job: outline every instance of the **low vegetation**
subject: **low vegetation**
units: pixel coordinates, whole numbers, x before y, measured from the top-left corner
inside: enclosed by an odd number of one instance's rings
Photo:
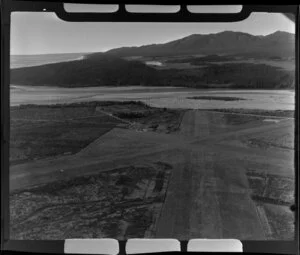
[[[145,131],[150,131],[168,133],[176,131],[179,127],[184,110],[175,110],[151,107],[141,102],[132,101],[124,102],[118,102],[109,101],[105,102],[93,102],[66,104],[48,105],[24,105],[11,107],[10,146],[10,164],[16,164],[37,159],[56,156],[64,154],[72,154],[78,152],[100,136],[105,134],[118,125],[127,128]]]
[[[142,102],[138,104],[129,104],[125,107],[116,103],[114,105],[106,106],[100,106],[96,109],[110,114],[117,117],[127,121],[130,123],[128,127],[129,128],[142,131],[150,131],[166,133],[171,133],[177,131],[179,128],[183,115],[187,111],[183,109],[174,109],[160,108],[150,107]]]
[[[132,165],[97,174],[98,175],[83,176],[41,185],[12,193],[10,197],[10,238],[21,240],[61,240],[69,238],[115,238],[120,239],[154,237],[155,224],[162,208],[172,166],[163,162],[156,162],[150,165]]]
[[[20,163],[25,161],[65,154],[72,154],[79,151],[100,136],[109,131],[119,123],[119,121],[106,115],[97,114],[91,117],[85,118],[84,121],[80,118],[67,120],[49,120],[29,119],[11,119],[10,138],[10,162],[13,164]]]
[[[251,170],[252,171],[247,171],[247,176],[253,199],[257,207],[258,216],[261,218],[261,222],[265,225],[266,238],[270,240],[289,240],[294,239],[295,227],[293,216],[293,212],[289,208],[294,202],[294,182],[293,178],[286,177],[262,173]]]

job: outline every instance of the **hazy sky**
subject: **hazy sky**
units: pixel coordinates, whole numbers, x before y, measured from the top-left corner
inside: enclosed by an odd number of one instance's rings
[[[11,54],[36,54],[59,53],[92,52],[96,52],[105,51],[112,48],[127,46],[137,46],[155,43],[164,43],[173,40],[178,39],[191,34],[204,34],[220,32],[226,30],[246,32],[255,35],[264,35],[272,33],[278,30],[294,33],[295,29],[294,23],[281,14],[259,13],[252,13],[250,17],[243,21],[230,23],[116,23],[84,22],[80,23],[66,22],[61,20],[53,13],[13,13],[11,25]]]

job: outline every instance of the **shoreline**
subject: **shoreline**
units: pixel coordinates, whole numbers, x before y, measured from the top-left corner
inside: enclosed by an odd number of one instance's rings
[[[41,66],[51,64],[66,62],[77,61],[83,60],[87,57],[84,55],[81,56],[76,58],[75,58],[63,60],[51,61],[44,62],[35,64],[34,63],[32,64],[27,64],[23,66],[23,65],[13,66],[12,67],[13,63],[10,67],[11,70],[14,69],[22,68],[33,67]]]

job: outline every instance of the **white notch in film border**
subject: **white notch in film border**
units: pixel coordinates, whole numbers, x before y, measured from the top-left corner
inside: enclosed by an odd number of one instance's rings
[[[118,240],[114,239],[106,238],[99,239],[66,239],[64,245],[64,253],[83,254],[104,254],[117,255],[120,251],[119,244]],[[129,239],[126,243],[126,254],[148,253],[163,252],[181,251],[181,247],[180,242],[176,239]],[[234,239],[192,239],[188,241],[187,248],[187,252],[243,252],[243,247],[241,241]]]

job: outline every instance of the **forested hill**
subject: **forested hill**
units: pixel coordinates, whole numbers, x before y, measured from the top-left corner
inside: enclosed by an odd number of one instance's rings
[[[65,87],[105,86],[110,86],[145,85],[152,84],[158,79],[158,71],[138,61],[128,61],[112,56],[108,56],[104,54],[96,54],[98,55],[89,56],[82,60],[71,61],[44,65],[40,66],[13,69],[11,69],[11,84],[40,85],[49,85]]]
[[[285,88],[289,89],[294,88],[294,72],[285,70],[277,67],[262,64],[238,63],[228,63],[220,65],[211,64],[200,68],[182,69],[168,69],[162,70],[156,69],[138,61],[130,61],[114,56],[100,53],[88,56],[83,60],[57,63],[31,67],[11,69],[11,84],[41,86],[76,87],[99,86],[174,86],[204,88],[220,87],[241,88],[255,88],[274,89]]]

